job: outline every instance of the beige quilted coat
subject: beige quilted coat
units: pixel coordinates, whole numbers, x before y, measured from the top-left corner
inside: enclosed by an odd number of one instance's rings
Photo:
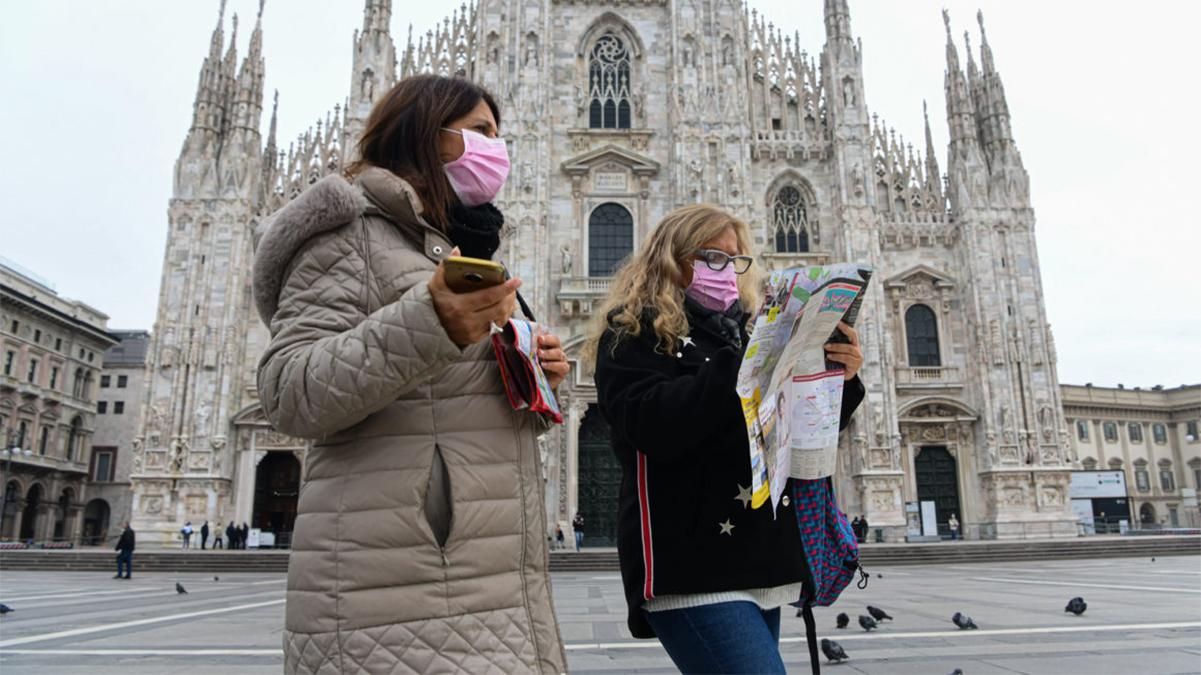
[[[461,350],[446,335],[432,306],[426,280],[452,247],[442,233],[422,221],[420,202],[408,184],[383,169],[369,169],[352,184],[338,175],[320,180],[270,219],[257,248],[253,277],[255,303],[272,336],[258,370],[258,390],[266,416],[279,431],[315,441],[305,461],[288,574],[284,642],[286,672],[292,673],[564,672],[567,667],[551,600],[543,491],[535,436],[543,428],[537,416],[510,409],[488,340]]]

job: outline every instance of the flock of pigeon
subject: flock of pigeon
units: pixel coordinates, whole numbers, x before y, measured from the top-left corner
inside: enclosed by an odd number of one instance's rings
[[[894,620],[891,616],[882,609],[870,605],[866,607],[868,615],[858,615],[858,623],[866,633],[878,628],[880,622]],[[822,652],[830,662],[839,663],[850,658],[845,650],[838,642],[828,639],[822,639],[820,644]],[[951,618],[951,622],[961,630],[974,630],[979,628],[972,618],[960,612],[955,612]],[[1064,611],[1079,616],[1087,610],[1087,604],[1082,597],[1074,597],[1068,603]],[[851,618],[845,612],[836,616],[836,629],[847,629]],[[957,668],[950,675],[963,675],[963,671]]]
[[[869,605],[866,609],[868,615],[858,615],[858,623],[866,633],[878,628],[880,622],[894,620],[885,610]],[[822,652],[830,662],[839,663],[850,658],[843,647],[836,641],[823,638],[820,644]],[[952,623],[961,630],[972,630],[980,628],[972,618],[960,612],[955,612],[951,618]],[[1074,597],[1068,603],[1064,611],[1079,616],[1087,610],[1087,604],[1082,597]],[[836,615],[836,629],[847,629],[850,619],[846,612]],[[0,604],[0,616],[15,610],[4,604]],[[175,588],[177,594],[187,594],[186,588],[176,581]],[[957,668],[951,675],[962,675],[962,670]],[[219,577],[214,576],[214,581],[219,581]]]

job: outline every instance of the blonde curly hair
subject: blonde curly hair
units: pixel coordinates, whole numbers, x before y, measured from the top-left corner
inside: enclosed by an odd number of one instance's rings
[[[627,337],[640,335],[643,327],[641,320],[647,308],[653,310],[652,326],[657,337],[657,349],[666,352],[674,351],[679,340],[689,330],[684,308],[685,269],[691,269],[697,251],[728,228],[734,228],[740,255],[751,255],[751,238],[747,224],[719,207],[707,203],[682,207],[668,214],[651,233],[640,249],[616,272],[607,297],[595,315],[582,354],[585,363],[594,364],[601,336],[610,328],[617,334],[613,346]],[[755,265],[737,278],[741,301],[753,313],[761,299],[760,276]]]

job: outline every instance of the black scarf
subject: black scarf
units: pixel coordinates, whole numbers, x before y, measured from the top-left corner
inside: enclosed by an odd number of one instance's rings
[[[710,309],[702,305],[690,296],[685,295],[684,309],[690,324],[708,332],[739,349],[743,348],[744,334],[743,328],[750,317],[743,307],[741,301],[737,301],[728,309],[724,312]]]
[[[456,200],[449,215],[448,235],[452,243],[457,246],[464,257],[469,257],[490,260],[500,245],[500,231],[504,223],[504,216],[491,202],[474,207],[468,207]]]
[[[456,199],[449,215],[448,236],[453,244],[459,248],[462,256],[490,260],[500,245],[500,231],[504,223],[503,213],[490,202],[474,207],[467,207]],[[518,291],[517,299],[524,315],[531,321],[537,321],[523,297]]]

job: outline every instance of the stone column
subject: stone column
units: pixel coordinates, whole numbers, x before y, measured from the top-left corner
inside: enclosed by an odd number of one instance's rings
[[[256,433],[251,433],[250,447],[241,451],[238,456],[238,479],[233,513],[232,518],[236,523],[250,522],[253,512],[254,490],[258,461],[261,459],[257,450]]]
[[[564,431],[567,435],[567,473],[568,477],[567,494],[568,513],[564,517],[570,522],[579,508],[578,500],[579,458],[579,428],[588,403],[577,398],[573,398],[568,409],[568,418]]]
[[[12,517],[12,527],[11,534],[14,541],[20,540],[20,536],[24,513],[24,500],[18,499],[12,503],[13,512]]]

